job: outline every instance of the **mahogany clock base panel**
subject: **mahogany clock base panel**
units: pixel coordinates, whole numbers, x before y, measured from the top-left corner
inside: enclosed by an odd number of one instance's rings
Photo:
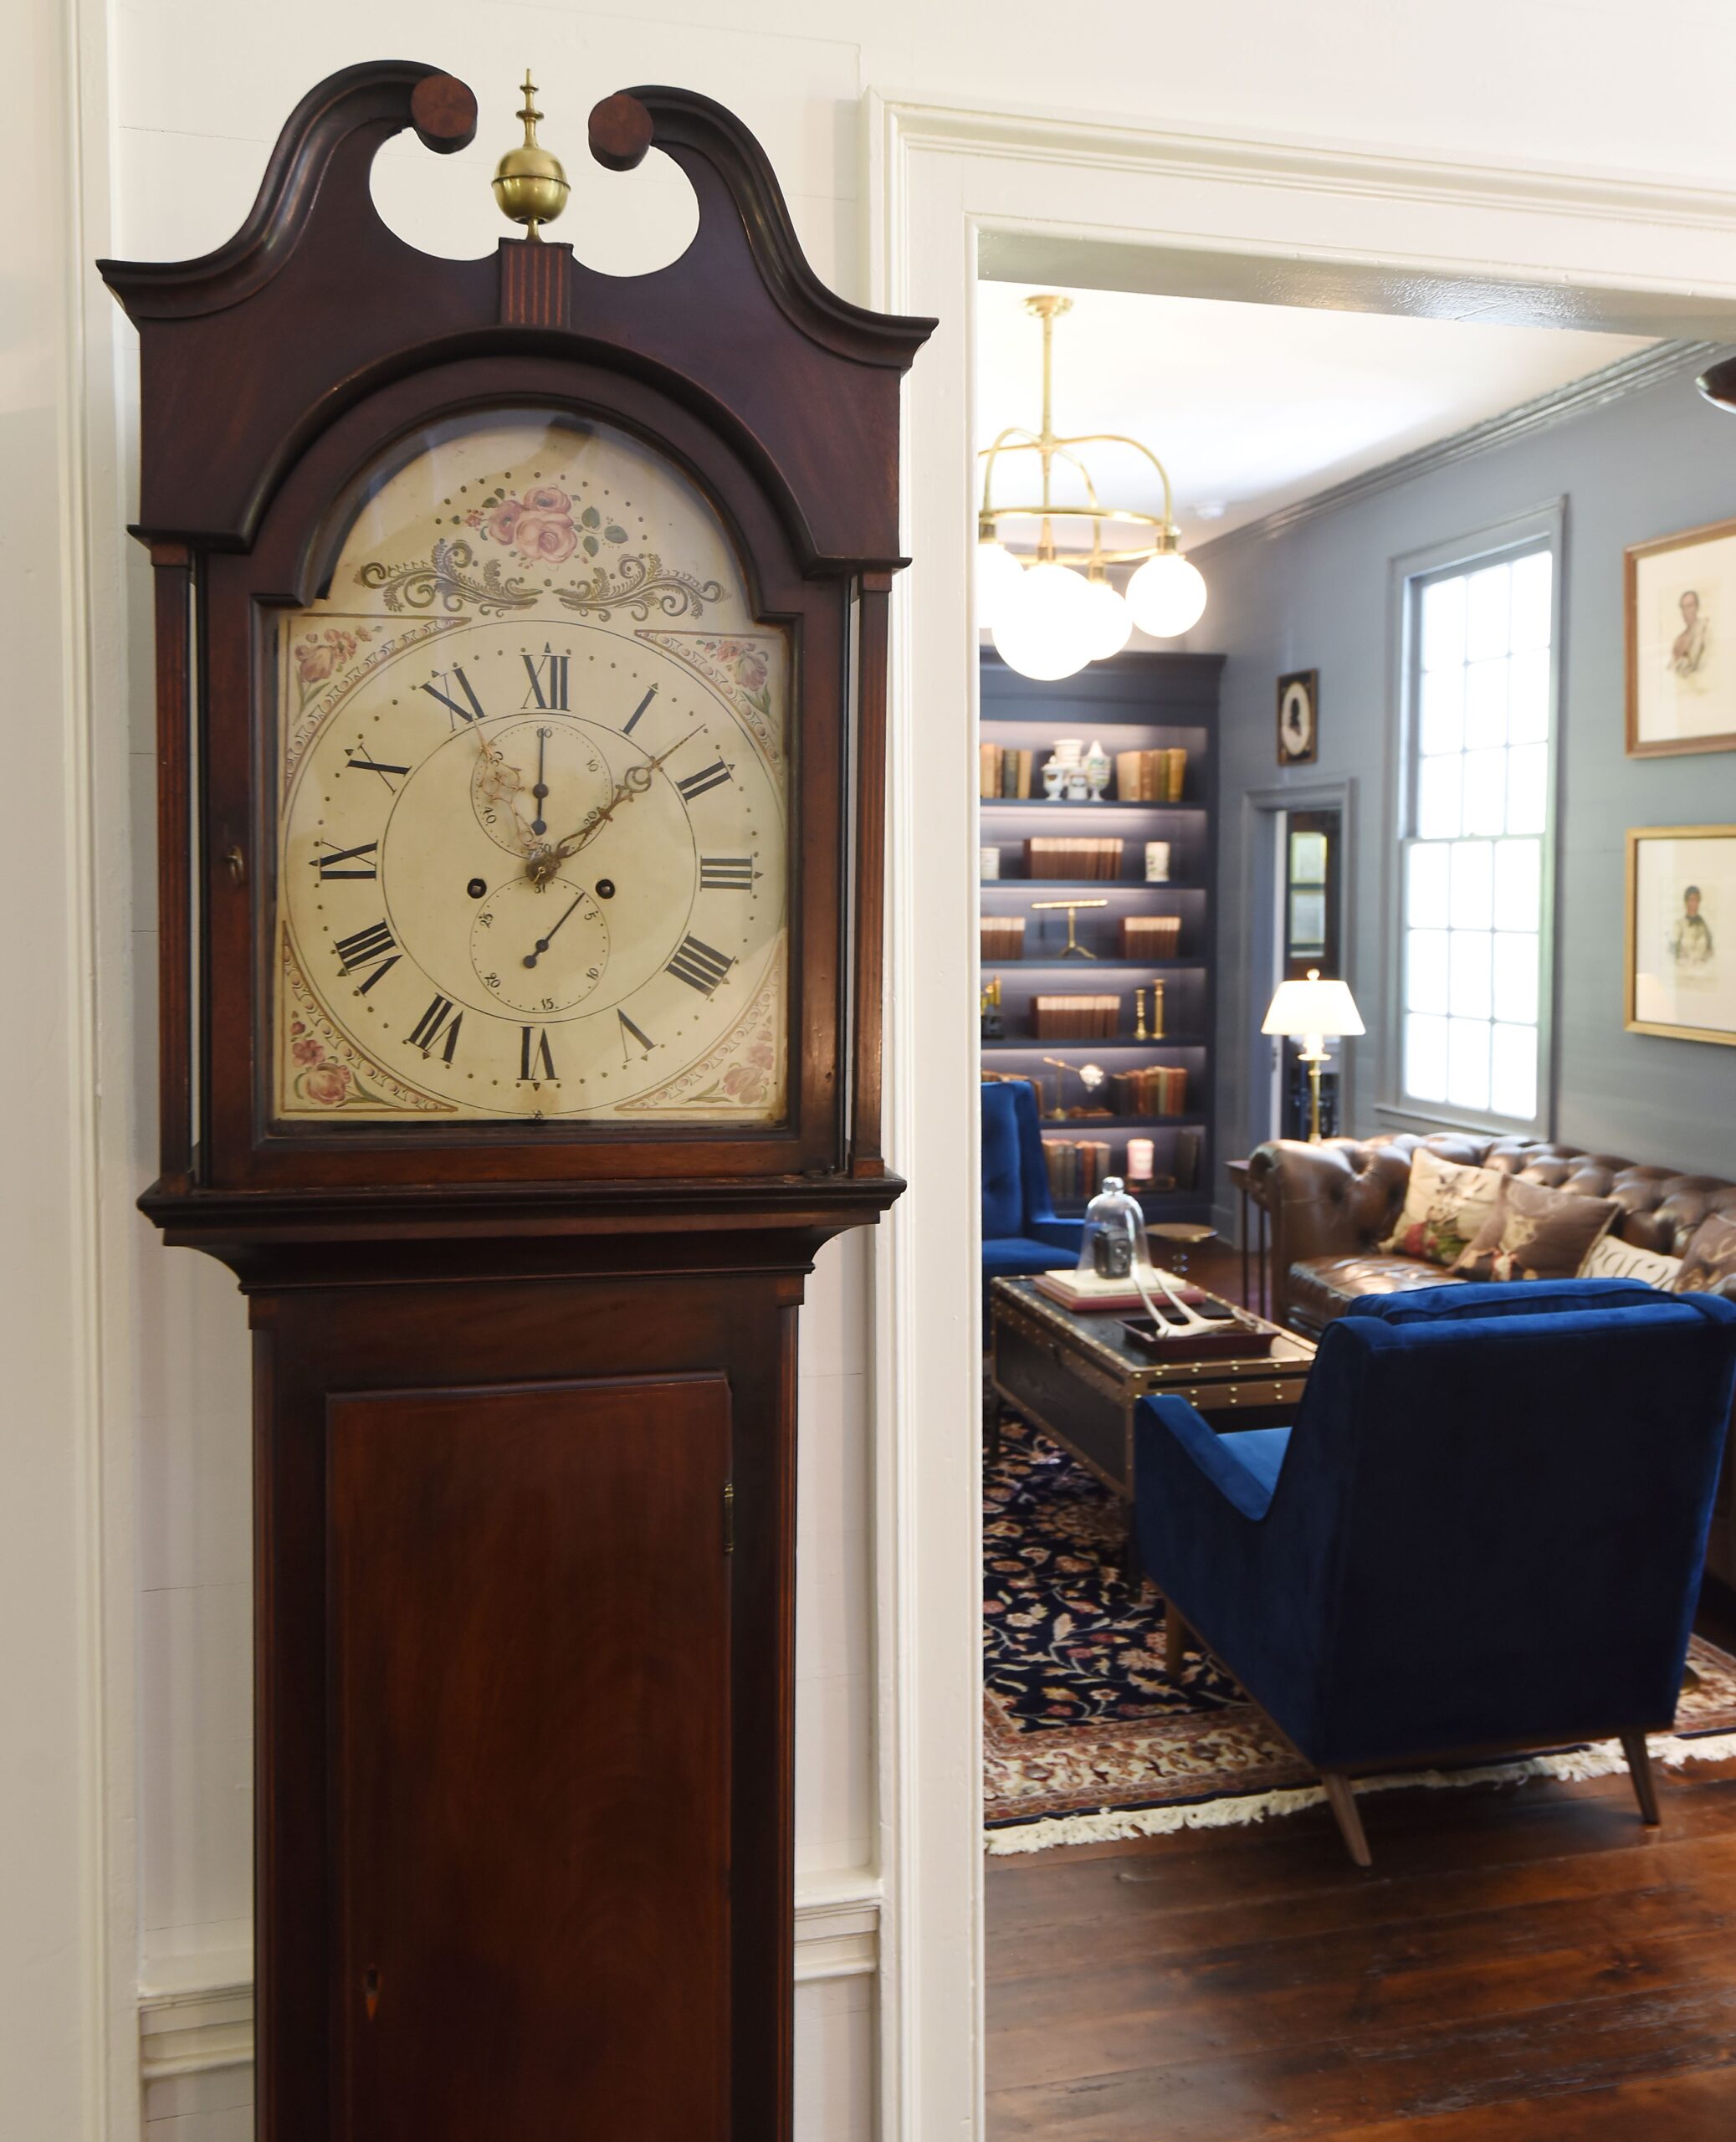
[[[788,2135],[793,1893],[791,1790],[796,1314],[817,1237],[796,1228],[731,1236],[736,1272],[499,1271],[524,1244],[438,1243],[445,1276],[428,1276],[429,1244],[375,1245],[372,1284],[326,1283],[323,1244],[227,1244],[225,1261],[245,1265],[254,1345],[260,2142],[473,2142],[477,2134],[556,2134],[581,2107],[586,2133],[706,2142]],[[537,1253],[584,1266],[646,1262],[657,1238],[581,1238]]]

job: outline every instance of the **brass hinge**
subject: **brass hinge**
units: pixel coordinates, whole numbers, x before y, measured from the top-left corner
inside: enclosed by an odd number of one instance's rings
[[[723,1492],[723,1552],[726,1555],[733,1554],[735,1543],[735,1490],[733,1483],[725,1484]]]

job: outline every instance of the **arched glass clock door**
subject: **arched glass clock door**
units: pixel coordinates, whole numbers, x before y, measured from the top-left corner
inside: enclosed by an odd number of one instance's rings
[[[738,558],[717,514],[679,469],[617,428],[548,411],[515,408],[449,420],[401,443],[363,484],[335,564],[315,602],[279,615],[275,643],[277,845],[271,1113],[277,1130],[499,1121],[776,1125],[786,1116],[790,634],[755,619]]]

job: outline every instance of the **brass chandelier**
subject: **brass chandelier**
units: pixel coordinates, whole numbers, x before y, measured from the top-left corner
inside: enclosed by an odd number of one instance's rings
[[[1116,433],[1058,436],[1052,423],[1053,323],[1072,309],[1072,300],[1055,293],[1027,296],[1025,310],[1042,322],[1041,429],[1007,427],[980,454],[985,465],[976,551],[978,612],[1007,665],[1035,679],[1057,680],[1121,651],[1135,625],[1154,638],[1172,638],[1187,631],[1204,612],[1206,582],[1179,548],[1170,478],[1159,457],[1139,440]],[[1079,449],[1096,445],[1129,447],[1146,457],[1163,483],[1162,515],[1103,505]],[[1040,498],[1034,503],[995,504],[993,489],[997,462],[1005,454],[1035,453],[1041,464]],[[1028,565],[1000,541],[998,523],[1006,518],[1035,519],[1040,525],[1036,553]],[[1057,555],[1053,527],[1057,520],[1089,522],[1089,551]],[[1104,526],[1110,522],[1142,524],[1152,530],[1152,541],[1130,548],[1105,548]],[[1085,504],[1057,504],[1052,494],[1055,462],[1073,469],[1083,488]],[[1110,582],[1108,568],[1135,564],[1124,596]]]

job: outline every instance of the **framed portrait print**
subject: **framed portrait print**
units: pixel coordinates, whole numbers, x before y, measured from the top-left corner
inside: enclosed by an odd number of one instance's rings
[[[1280,675],[1277,687],[1277,756],[1279,766],[1313,763],[1318,756],[1318,670],[1311,670]]]
[[[1631,756],[1736,750],[1736,520],[1630,546],[1625,553],[1627,679],[1626,750]]]
[[[1736,1046],[1736,825],[1631,828],[1627,833],[1626,1028],[1635,1032]]]

